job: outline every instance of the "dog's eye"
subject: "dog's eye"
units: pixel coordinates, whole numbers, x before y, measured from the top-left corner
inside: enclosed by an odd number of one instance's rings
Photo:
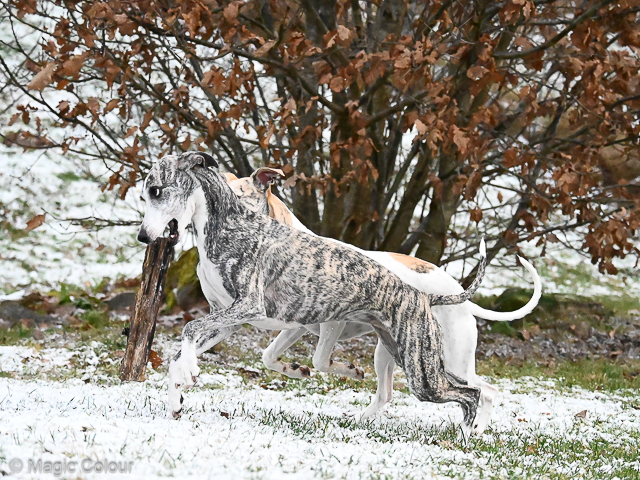
[[[160,197],[162,189],[158,187],[150,187],[149,190],[149,196],[152,198],[156,199]]]

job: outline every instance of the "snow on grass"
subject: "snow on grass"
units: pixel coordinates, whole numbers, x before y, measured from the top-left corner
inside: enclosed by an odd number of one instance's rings
[[[136,276],[140,274],[144,249],[135,239],[136,227],[119,227],[96,232],[72,225],[63,219],[95,217],[121,221],[135,221],[139,218],[137,196],[132,190],[126,202],[117,200],[113,192],[100,192],[101,181],[106,181],[106,168],[97,176],[102,179],[98,182],[91,172],[82,169],[87,167],[70,157],[50,157],[40,152],[12,153],[3,151],[0,155],[0,220],[6,222],[0,232],[0,255],[2,259],[2,273],[0,277],[0,291],[11,292],[23,287],[39,289],[58,288],[62,283],[82,285],[86,282],[97,283],[105,277]],[[28,233],[23,233],[28,221],[35,216],[45,213],[45,224]]]
[[[576,389],[560,393],[554,382],[529,379],[498,381],[502,393],[494,412],[492,429],[466,446],[459,441],[454,427],[461,419],[460,409],[454,404],[437,405],[420,403],[412,395],[396,392],[393,404],[373,421],[359,422],[354,414],[364,408],[373,392],[340,388],[326,393],[311,393],[300,380],[295,388],[276,392],[245,381],[236,371],[222,369],[202,375],[197,387],[185,393],[186,412],[180,421],[170,419],[166,407],[166,373],[149,371],[149,379],[144,383],[121,384],[114,376],[102,383],[89,374],[98,362],[110,361],[102,344],[94,342],[79,349],[57,348],[36,349],[24,346],[0,347],[0,421],[0,470],[10,472],[10,459],[21,459],[26,469],[15,478],[55,478],[25,473],[29,459],[57,462],[87,459],[134,463],[131,475],[109,474],[108,478],[131,478],[150,479],[163,477],[233,479],[273,479],[342,478],[346,479],[413,478],[578,478],[640,478],[637,444],[640,439],[640,411],[636,409],[640,396],[636,391],[621,395]],[[40,368],[40,377],[67,369],[77,376],[54,381],[32,376]],[[82,473],[81,478],[104,478],[104,473]]]

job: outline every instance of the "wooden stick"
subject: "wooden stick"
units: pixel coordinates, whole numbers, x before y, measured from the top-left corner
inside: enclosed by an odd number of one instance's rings
[[[141,284],[137,294],[134,314],[131,320],[125,354],[120,367],[120,378],[124,381],[136,381],[141,382],[146,380],[145,372],[152,345],[158,313],[161,306],[167,271],[173,255],[175,241],[170,238],[160,238],[147,246],[143,267]]]

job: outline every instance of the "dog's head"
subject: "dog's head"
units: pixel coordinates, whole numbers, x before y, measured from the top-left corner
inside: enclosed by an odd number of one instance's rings
[[[211,155],[201,152],[188,152],[178,156],[170,155],[162,158],[153,165],[143,184],[142,199],[146,204],[145,215],[138,236],[139,241],[149,244],[162,235],[168,225],[171,231],[170,236],[176,240],[184,234],[186,228],[190,223],[195,211],[195,203],[194,194],[201,185],[198,179],[199,168],[204,174],[204,169],[208,170],[208,167],[217,167],[218,163]]]
[[[248,177],[237,179],[230,179],[229,185],[233,192],[237,195],[241,202],[248,210],[269,216],[280,222],[292,226],[292,218],[291,214],[282,201],[271,192],[271,186],[278,177],[284,177],[282,170],[268,167],[264,167],[256,170]]]

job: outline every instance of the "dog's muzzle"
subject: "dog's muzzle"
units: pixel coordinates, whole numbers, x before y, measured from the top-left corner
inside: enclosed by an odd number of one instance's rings
[[[178,221],[174,218],[168,223],[169,233],[168,238],[174,241],[177,241],[179,235],[178,226]],[[146,231],[142,226],[136,239],[142,243],[147,244],[153,243],[151,238]]]
[[[150,244],[151,243],[151,239],[144,228],[141,228],[137,237],[137,240],[142,243],[146,244]]]

